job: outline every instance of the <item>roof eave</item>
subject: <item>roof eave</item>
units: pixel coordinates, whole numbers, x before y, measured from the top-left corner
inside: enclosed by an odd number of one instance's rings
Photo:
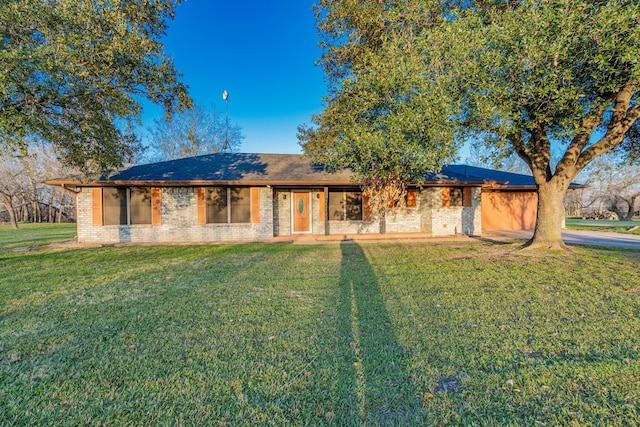
[[[43,184],[52,185],[83,187],[133,186],[181,187],[206,186],[220,185],[227,186],[231,185],[240,186],[298,186],[302,185],[317,186],[327,186],[362,185],[362,182],[349,180],[306,180],[302,181],[284,180],[112,180],[106,181],[104,180],[89,182],[54,180],[43,181]],[[470,186],[481,187],[487,184],[483,182],[471,181],[448,181],[440,180],[438,181],[426,181],[420,184],[412,184],[412,185],[425,187],[444,186]]]

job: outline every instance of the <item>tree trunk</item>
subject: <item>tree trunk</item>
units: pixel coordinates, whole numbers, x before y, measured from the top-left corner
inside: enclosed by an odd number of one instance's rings
[[[635,202],[637,197],[635,196],[630,196],[629,200],[624,200],[625,202],[628,206],[628,210],[622,215],[619,214],[619,220],[624,221],[630,221],[633,219],[634,213]]]
[[[633,208],[630,206],[628,211],[624,213],[619,214],[618,218],[619,218],[620,221],[631,221],[633,217],[633,212],[634,214]]]
[[[34,201],[34,223],[41,223],[42,221],[42,211],[40,203],[38,201]]]
[[[609,200],[609,205],[606,210],[613,212],[617,215],[619,221],[625,221],[626,219],[627,212],[623,209],[622,205],[628,205],[628,201],[623,198],[618,196],[612,196]]]
[[[13,230],[17,230],[19,229],[16,217],[16,214],[12,204],[10,201],[4,200],[3,203],[5,207],[7,210],[9,217],[9,221]]]
[[[537,219],[533,238],[527,242],[526,247],[532,249],[536,248],[555,249],[567,251],[568,248],[563,241],[562,236],[562,230],[565,219],[565,212],[563,204],[566,189],[552,181],[538,185]]]

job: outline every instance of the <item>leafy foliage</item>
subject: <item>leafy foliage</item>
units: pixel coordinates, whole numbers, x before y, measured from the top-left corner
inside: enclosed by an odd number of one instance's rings
[[[159,39],[166,33],[166,20],[172,18],[179,0],[137,1],[129,0],[59,1],[22,0],[2,2],[0,6],[0,137],[2,146],[11,150],[22,146],[27,138],[37,136],[54,144],[66,163],[89,170],[101,170],[118,166],[139,148],[131,127],[139,118],[141,111],[140,99],[144,97],[163,106],[168,114],[190,103],[186,90],[171,60],[164,57]]]
[[[562,198],[575,175],[594,159],[617,146],[625,149],[633,159],[638,157],[638,134],[640,71],[640,9],[634,0],[489,1],[465,2],[328,0],[319,2],[318,27],[325,40],[325,52],[321,60],[332,89],[325,112],[313,118],[314,128],[301,128],[301,142],[306,152],[333,166],[353,166],[358,176],[381,177],[394,173],[405,181],[419,179],[421,173],[442,163],[456,146],[452,141],[455,130],[459,140],[483,141],[499,157],[517,153],[529,167],[539,188],[538,222],[534,241],[552,246],[561,245]],[[555,166],[552,162],[551,141],[564,143],[564,150]]]
[[[364,182],[364,191],[371,196],[374,211],[380,212],[403,197],[405,183],[421,181],[426,170],[438,170],[456,151],[452,130],[445,120],[452,113],[452,103],[437,90],[438,75],[429,67],[424,25],[434,14],[435,3],[424,5],[420,2],[379,2],[321,1],[316,10],[319,31],[324,38],[324,53],[320,61],[330,85],[330,93],[325,110],[312,118],[312,125],[299,128],[299,136],[303,149],[317,161],[333,169],[352,167],[356,179]],[[375,190],[384,188],[391,189],[385,193]]]
[[[489,2],[478,8],[455,10],[453,21],[439,32],[430,34],[445,48],[441,56],[454,81],[463,87],[464,123],[472,132],[482,132],[493,149],[508,146],[508,151],[515,151],[531,166],[540,183],[551,179],[555,172],[573,176],[599,155],[621,144],[625,136],[630,146],[633,133],[629,132],[640,115],[637,92],[640,85],[640,32],[637,25],[640,15],[636,1],[588,2],[560,0],[549,2],[520,2],[498,7]],[[553,172],[551,164],[550,140],[560,141],[566,145],[565,155]],[[474,35],[466,38],[455,37],[464,32]]]
[[[461,89],[460,100],[464,106],[460,124],[466,135],[483,135],[485,144],[502,154],[517,153],[530,168],[538,188],[538,217],[535,234],[531,242],[534,246],[563,247],[560,230],[564,219],[562,200],[573,178],[593,160],[616,147],[625,148],[632,158],[638,148],[637,129],[639,125],[640,51],[640,10],[635,1],[592,1],[559,0],[548,2],[482,2],[476,7],[455,9],[450,24],[432,33],[433,43],[444,47],[438,57],[449,71],[452,82]],[[563,151],[557,164],[552,163],[552,140],[561,143]],[[472,37],[456,37],[464,32]]]

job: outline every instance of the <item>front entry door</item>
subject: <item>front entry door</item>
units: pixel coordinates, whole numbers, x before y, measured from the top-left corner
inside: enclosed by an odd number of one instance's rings
[[[310,207],[310,192],[293,192],[293,233],[307,233],[311,231],[310,224],[311,226],[310,215],[311,210]]]

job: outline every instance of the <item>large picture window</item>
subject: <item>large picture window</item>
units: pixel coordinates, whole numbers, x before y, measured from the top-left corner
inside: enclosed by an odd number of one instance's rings
[[[102,188],[103,225],[127,225],[152,224],[152,197],[150,188],[135,187],[133,188]]]
[[[363,220],[363,199],[362,192],[358,191],[336,190],[329,190],[329,219],[332,220],[342,221],[347,220]]]
[[[247,187],[215,187],[207,189],[207,223],[251,223],[251,189]]]
[[[103,225],[127,225],[127,205],[126,188],[105,188],[102,190],[103,204]]]
[[[145,224],[152,224],[152,197],[150,188],[131,188],[129,193],[130,209],[130,225]]]

